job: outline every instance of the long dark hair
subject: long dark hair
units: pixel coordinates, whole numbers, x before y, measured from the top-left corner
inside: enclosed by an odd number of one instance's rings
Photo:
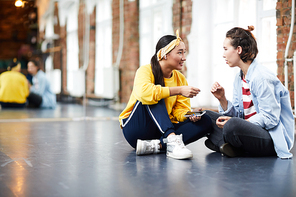
[[[226,33],[226,37],[229,38],[231,38],[231,44],[235,49],[239,46],[243,47],[242,48],[242,53],[240,54],[240,58],[241,58],[243,62],[247,62],[249,60],[253,61],[256,57],[258,53],[257,43],[255,38],[251,31],[254,30],[254,26],[248,26],[248,30],[238,27],[233,28]]]
[[[156,50],[154,55],[152,56],[151,60],[151,64],[152,70],[155,80],[155,85],[158,85],[165,86],[164,80],[163,78],[163,74],[158,60],[157,59],[157,52],[162,48],[169,44],[172,40],[176,39],[176,36],[170,35],[166,35],[162,37],[161,37],[158,42],[156,46]]]

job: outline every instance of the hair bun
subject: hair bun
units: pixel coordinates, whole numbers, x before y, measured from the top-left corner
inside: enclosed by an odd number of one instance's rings
[[[253,25],[249,26],[248,27],[248,31],[253,31],[255,29]]]

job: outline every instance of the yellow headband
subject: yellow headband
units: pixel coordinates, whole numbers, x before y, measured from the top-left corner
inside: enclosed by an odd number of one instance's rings
[[[179,36],[179,30],[176,30],[176,36],[177,38],[172,41],[167,45],[159,50],[157,53],[157,58],[159,62],[167,53],[168,53],[175,47],[179,45],[179,44],[182,40]]]

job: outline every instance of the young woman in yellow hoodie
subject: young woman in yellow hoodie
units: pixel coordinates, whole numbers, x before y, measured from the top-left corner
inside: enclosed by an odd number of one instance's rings
[[[0,76],[0,103],[2,108],[21,108],[25,107],[26,103],[26,98],[28,97],[29,93],[28,81],[25,76],[21,73],[20,74],[21,68],[21,64],[15,60],[14,60],[7,69],[8,71],[3,72]]]
[[[201,91],[197,88],[189,86],[185,77],[182,73],[177,71],[182,69],[186,60],[185,54],[186,52],[185,44],[179,36],[177,29],[176,36],[170,35],[163,36],[157,43],[155,53],[151,59],[151,64],[141,66],[137,71],[135,76],[133,90],[127,105],[119,117],[120,124],[123,131],[124,136],[129,144],[136,149],[136,154],[139,155],[158,153],[162,150],[166,150],[167,156],[177,159],[187,159],[193,156],[192,152],[184,146],[199,139],[211,131],[211,120],[206,114],[202,116],[192,116],[188,118],[184,116],[187,112],[191,110],[190,99],[198,94]]]

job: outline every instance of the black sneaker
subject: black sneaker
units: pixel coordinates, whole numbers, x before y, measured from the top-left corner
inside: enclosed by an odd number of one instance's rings
[[[216,152],[220,152],[220,150],[218,146],[214,145],[212,141],[209,139],[208,138],[205,142],[205,146],[211,150]]]
[[[224,144],[220,146],[220,152],[224,155],[228,156],[229,157],[235,157],[242,156],[244,153],[244,151],[238,148],[234,147],[230,144],[228,143],[224,143]]]

